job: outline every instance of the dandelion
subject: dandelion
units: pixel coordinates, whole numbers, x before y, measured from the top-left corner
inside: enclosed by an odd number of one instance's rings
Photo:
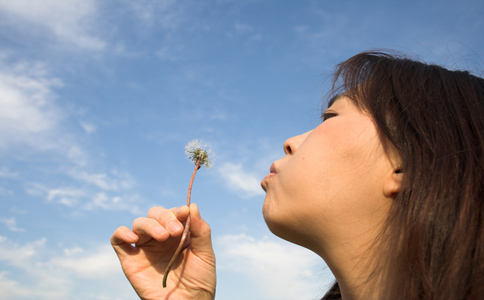
[[[200,166],[204,166],[209,169],[212,165],[213,156],[212,152],[209,148],[207,144],[203,145],[201,141],[197,140],[193,140],[185,146],[186,154],[189,159],[194,163],[195,163],[195,165],[200,158]]]
[[[209,169],[212,165],[212,155],[211,151],[207,145],[203,145],[199,140],[194,140],[185,146],[186,153],[189,159],[195,164],[195,168],[192,174],[188,189],[187,196],[187,205],[190,209],[191,194],[193,183],[196,173],[201,166],[204,166]],[[188,235],[191,219],[190,213],[189,211],[183,234],[178,246],[173,256],[166,267],[163,279],[163,288],[167,287],[166,286],[166,281],[169,273],[173,264],[181,251],[186,239]]]

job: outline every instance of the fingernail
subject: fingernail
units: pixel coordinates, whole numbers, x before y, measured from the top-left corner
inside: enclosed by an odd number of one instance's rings
[[[175,233],[183,229],[182,225],[178,222],[173,220],[169,222],[167,227],[170,232],[171,233]]]

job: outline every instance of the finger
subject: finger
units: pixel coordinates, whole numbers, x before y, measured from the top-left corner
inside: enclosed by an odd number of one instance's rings
[[[211,238],[211,230],[209,225],[201,216],[197,205],[192,203],[190,207],[191,221],[191,225],[190,229],[191,235],[191,247],[192,251],[196,254],[213,255],[213,250]]]
[[[115,251],[119,256],[125,254],[130,254],[136,249],[130,244],[136,243],[140,238],[128,228],[124,226],[120,226],[122,227],[117,228],[111,237],[110,242]]]
[[[190,212],[190,210],[187,205],[184,205],[177,208],[175,208],[175,214],[177,218],[180,222],[184,222],[186,221],[188,216]]]
[[[158,218],[163,212],[167,210],[175,214],[176,218],[181,222],[185,222],[189,213],[189,209],[188,206],[184,205],[182,206],[168,209],[161,207],[152,207],[148,212],[148,217],[151,218],[158,219]]]
[[[137,242],[138,245],[143,244],[152,239],[162,242],[167,240],[170,235],[166,228],[156,220],[151,218],[141,217],[134,220],[132,227],[135,234],[139,236],[139,240]]]
[[[188,215],[188,206],[185,210],[183,207],[179,208],[166,209],[161,207],[154,207],[149,210],[148,214],[148,218],[151,218],[155,220],[168,231],[171,236],[176,237],[182,234],[183,230],[183,226],[182,222],[186,220],[186,215]]]

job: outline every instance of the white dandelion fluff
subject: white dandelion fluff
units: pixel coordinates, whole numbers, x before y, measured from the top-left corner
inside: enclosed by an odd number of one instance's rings
[[[204,166],[209,169],[213,164],[213,154],[210,148],[207,144],[204,144],[199,140],[196,139],[189,142],[185,147],[187,157],[194,163],[196,164],[200,158],[200,166]]]
[[[212,163],[211,161],[212,155],[211,151],[207,145],[203,145],[201,141],[197,140],[193,140],[185,146],[186,153],[188,157],[195,165],[189,185],[187,196],[187,205],[190,209],[191,197],[191,193],[194,179],[198,169],[203,165],[207,168],[211,167]],[[165,270],[162,283],[164,289],[167,285],[168,275],[170,271],[172,266],[183,248],[183,246],[188,235],[191,222],[191,218],[190,214],[188,214],[183,233],[177,248],[174,254],[170,260]]]

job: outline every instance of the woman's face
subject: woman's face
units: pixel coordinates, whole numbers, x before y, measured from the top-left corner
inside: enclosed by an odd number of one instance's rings
[[[263,209],[264,217],[271,231],[278,236],[316,251],[329,245],[334,245],[370,231],[380,224],[388,212],[392,194],[390,189],[396,168],[385,151],[374,123],[371,117],[357,108],[347,97],[341,96],[325,113],[325,120],[314,129],[301,135],[290,138],[284,144],[285,157],[275,162],[271,167],[271,173],[264,178],[261,184],[266,193]]]

